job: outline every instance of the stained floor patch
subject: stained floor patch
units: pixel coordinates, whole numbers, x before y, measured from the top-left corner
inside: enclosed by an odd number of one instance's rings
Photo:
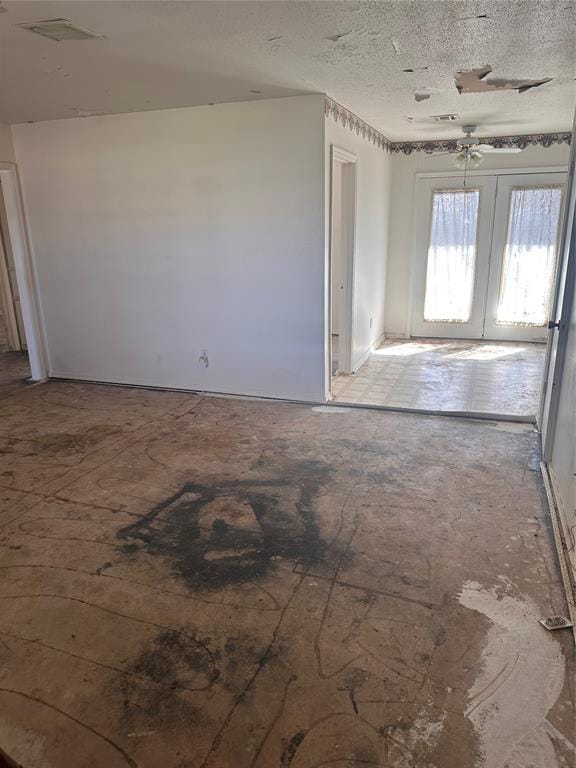
[[[328,552],[316,526],[314,504],[318,485],[327,481],[329,469],[320,465],[295,465],[285,477],[267,481],[225,481],[210,486],[187,482],[178,492],[156,506],[139,520],[121,529],[117,537],[126,543],[123,550],[131,554],[137,551],[136,542],[148,552],[172,560],[179,575],[191,586],[213,588],[260,579],[282,558],[305,567],[322,562]]]

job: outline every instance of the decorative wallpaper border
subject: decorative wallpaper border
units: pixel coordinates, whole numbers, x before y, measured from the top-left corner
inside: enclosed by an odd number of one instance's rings
[[[347,109],[327,96],[325,99],[325,115],[358,135],[374,144],[385,151],[392,152],[392,143],[384,135]]]
[[[409,155],[415,152],[423,152],[428,154],[438,151],[457,151],[456,139],[443,139],[420,141],[392,142],[380,132],[371,126],[356,115],[329,97],[325,97],[325,115],[365,139],[387,152]],[[571,144],[571,132],[488,137],[479,137],[483,143],[489,143],[498,148],[511,147],[525,148],[538,145],[546,148],[556,144]]]
[[[498,148],[504,148],[515,147],[523,149],[529,146],[534,146],[538,145],[547,148],[555,144],[570,144],[571,138],[571,132],[558,133],[487,137],[478,137],[482,143],[488,143]],[[397,142],[391,142],[391,152],[409,155],[415,152],[423,152],[428,154],[438,151],[457,151],[456,139],[440,140]]]

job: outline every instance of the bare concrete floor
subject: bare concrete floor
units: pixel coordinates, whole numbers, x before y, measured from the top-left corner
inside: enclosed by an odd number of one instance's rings
[[[29,386],[30,370],[27,353],[25,352],[14,352],[0,349],[0,398],[1,398],[19,389]]]
[[[569,632],[547,633],[536,620],[565,610],[537,469],[537,436],[527,425],[470,422],[381,412],[255,402],[52,381],[8,396],[0,404],[0,747],[24,768],[345,768],[566,768],[574,766],[574,649]]]

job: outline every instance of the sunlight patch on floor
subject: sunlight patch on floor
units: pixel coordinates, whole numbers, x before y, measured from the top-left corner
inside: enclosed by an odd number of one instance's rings
[[[525,342],[485,342],[481,341],[417,339],[408,341],[385,341],[354,375],[338,375],[332,379],[332,399],[337,402],[439,411],[474,412],[532,417],[537,413],[542,379],[545,345]]]

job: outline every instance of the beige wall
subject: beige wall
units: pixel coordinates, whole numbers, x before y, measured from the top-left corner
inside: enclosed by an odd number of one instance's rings
[[[411,267],[415,213],[414,208],[414,195],[416,174],[430,172],[452,172],[456,170],[451,156],[432,157],[419,151],[407,156],[394,154],[392,158],[392,166],[390,224],[390,235],[388,243],[388,264],[386,280],[385,318],[384,327],[385,333],[396,335],[408,335],[409,315]],[[563,144],[549,147],[528,147],[522,153],[507,155],[486,155],[481,171],[554,167],[567,167],[569,156],[569,145]]]
[[[9,126],[0,123],[0,162],[14,162],[14,152],[12,140],[11,130]]]

